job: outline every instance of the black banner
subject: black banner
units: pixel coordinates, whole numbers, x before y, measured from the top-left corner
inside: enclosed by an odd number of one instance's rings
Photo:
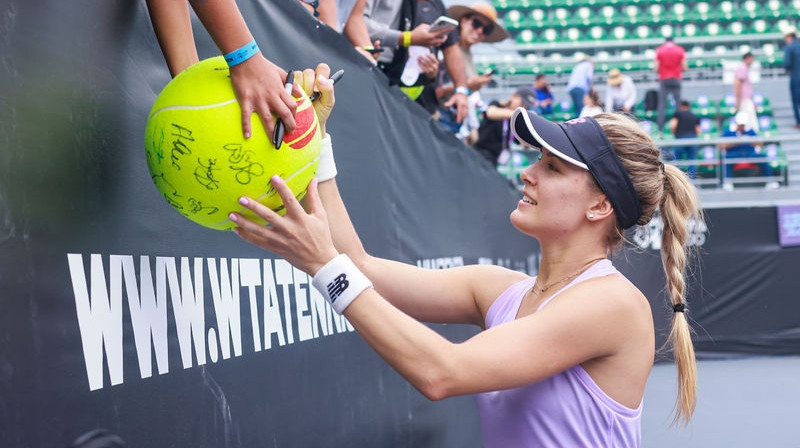
[[[234,234],[199,227],[171,209],[151,183],[144,156],[144,129],[150,106],[170,79],[143,2],[34,2],[17,0],[2,2],[0,110],[0,352],[0,445],[7,447],[60,447],[95,428],[106,428],[136,447],[315,447],[465,447],[481,445],[476,411],[471,396],[430,403],[390,368],[316,294],[306,276],[278,258],[240,241]],[[425,112],[396,89],[340,35],[316,22],[296,1],[244,2],[239,6],[266,56],[288,70],[325,62],[346,74],[336,88],[337,105],[327,130],[333,135],[341,192],[367,249],[373,254],[435,269],[474,263],[498,264],[534,273],[539,246],[512,228],[508,218],[520,194],[475,152],[438,127]],[[700,350],[709,353],[797,353],[800,318],[793,292],[798,290],[798,248],[779,248],[774,209],[710,210],[708,231],[699,227],[692,233],[703,255],[689,297]],[[651,298],[662,341],[667,318],[655,223],[650,232],[630,236],[643,248],[620,254],[614,262]],[[450,340],[465,340],[477,330],[467,326],[435,325]],[[200,25],[195,28],[201,59],[219,54]]]

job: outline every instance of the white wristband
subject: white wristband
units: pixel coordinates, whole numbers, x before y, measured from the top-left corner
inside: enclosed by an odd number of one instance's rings
[[[356,266],[346,254],[340,254],[320,269],[312,279],[312,284],[329,303],[336,312],[341,315],[349,304],[365,290],[374,287],[370,281]]]
[[[322,182],[336,177],[337,171],[334,159],[331,139],[330,135],[326,133],[324,138],[321,140],[320,159],[316,175],[318,182]]]

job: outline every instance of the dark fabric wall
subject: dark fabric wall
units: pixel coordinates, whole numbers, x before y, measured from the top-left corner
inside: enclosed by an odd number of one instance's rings
[[[143,134],[149,108],[169,77],[142,1],[68,2],[0,0],[0,404],[0,445],[11,447],[60,447],[93,428],[107,428],[135,447],[317,447],[480,447],[476,409],[470,396],[429,403],[390,368],[353,332],[323,308],[318,310],[306,279],[273,256],[245,244],[232,234],[198,227],[170,208],[152,185],[144,158]],[[386,80],[339,35],[316,22],[293,1],[240,1],[240,6],[260,46],[271,60],[285,68],[312,67],[321,61],[345,70],[329,132],[333,135],[342,194],[366,247],[373,254],[431,267],[488,262],[535,272],[537,244],[514,230],[507,219],[520,194],[477,154],[443,131],[399,91],[385,87]],[[699,349],[705,353],[797,353],[800,315],[797,311],[799,249],[778,247],[774,208],[709,211],[709,233],[700,228],[702,263],[689,289]],[[651,299],[662,342],[669,314],[663,300],[663,276],[651,236],[657,229],[631,237],[643,247],[617,255],[615,262]],[[469,337],[477,330],[459,325],[436,325],[436,330],[455,342]],[[201,26],[195,29],[201,59],[218,53]],[[245,286],[246,271],[260,280],[255,286]],[[218,294],[233,279],[241,284],[227,287],[233,298]],[[272,295],[264,285],[275,281]]]

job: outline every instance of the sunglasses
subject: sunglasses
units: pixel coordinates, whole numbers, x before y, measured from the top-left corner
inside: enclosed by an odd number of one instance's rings
[[[471,22],[472,27],[476,30],[481,29],[483,30],[483,34],[486,36],[490,35],[494,29],[494,24],[486,24],[476,17],[472,17]]]

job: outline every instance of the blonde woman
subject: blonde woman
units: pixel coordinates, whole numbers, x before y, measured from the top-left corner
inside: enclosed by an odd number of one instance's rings
[[[654,358],[654,324],[648,299],[612,265],[608,257],[623,241],[623,229],[648,222],[659,207],[664,225],[662,252],[673,316],[671,340],[679,372],[677,420],[689,420],[695,406],[695,364],[687,318],[684,277],[687,219],[699,216],[697,197],[685,174],[659,160],[659,150],[636,123],[625,117],[608,114],[556,124],[518,108],[511,121],[517,140],[541,151],[541,159],[523,172],[524,191],[509,219],[518,230],[540,241],[542,256],[538,277],[496,266],[477,265],[441,270],[429,270],[368,255],[358,238],[337,189],[329,136],[317,178],[308,188],[309,212],[305,211],[279,177],[272,181],[288,206],[283,218],[248,197],[240,202],[272,224],[266,228],[231,212],[230,218],[240,226],[235,232],[247,241],[281,255],[297,267],[314,276],[313,284],[337,312],[344,314],[368,344],[424,395],[434,401],[455,395],[476,394],[485,447],[566,447],[639,447],[642,398]],[[316,87],[323,93],[316,110],[323,126],[334,102],[326,65],[304,72],[302,86],[307,92]],[[485,330],[463,343],[452,343],[420,322],[471,323]]]

